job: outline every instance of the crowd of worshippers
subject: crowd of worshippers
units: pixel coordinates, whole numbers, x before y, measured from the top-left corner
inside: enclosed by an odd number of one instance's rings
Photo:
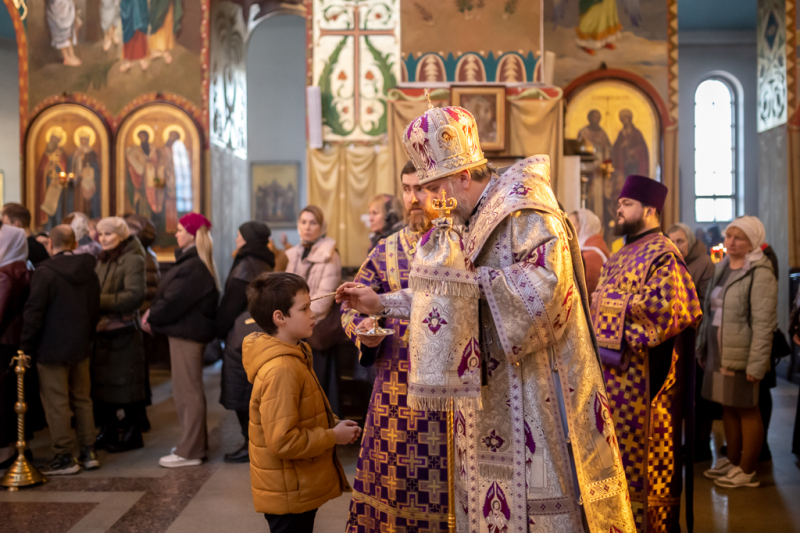
[[[209,455],[203,375],[204,353],[211,342],[222,350],[222,405],[236,413],[245,442],[224,456],[227,462],[249,461],[251,394],[256,376],[243,365],[242,346],[249,333],[265,331],[263,320],[250,320],[253,300],[276,306],[265,291],[280,295],[288,285],[308,292],[307,310],[314,332],[306,336],[313,353],[313,369],[334,413],[340,409],[341,370],[337,365],[336,340],[343,327],[361,349],[361,366],[375,364],[377,342],[357,336],[373,319],[362,320],[359,331],[348,329],[348,313],[330,296],[344,281],[336,242],[326,235],[326,216],[320,208],[312,205],[303,208],[296,224],[301,243],[292,247],[284,235],[277,247],[266,224],[253,221],[239,226],[233,263],[223,288],[214,264],[210,221],[199,213],[188,213],[179,220],[175,260],[163,274],[152,248],[157,232],[152,222],[136,214],[92,220],[82,213],[72,213],[47,233],[32,234],[30,213],[22,204],[3,205],[0,233],[0,468],[12,464],[17,437],[15,420],[16,376],[8,368],[18,349],[32,356],[34,364],[26,374],[29,434],[48,425],[54,456],[42,469],[45,475],[72,474],[101,467],[96,450],[121,453],[143,447],[150,424],[146,411],[151,399],[147,356],[156,334],[168,338],[174,402],[181,429],[179,442],[159,463],[163,467],[199,466]],[[696,461],[711,460],[711,422],[723,418],[727,450],[705,474],[727,487],[754,486],[756,462],[771,459],[766,440],[772,404],[769,390],[776,385],[772,340],[777,326],[778,262],[758,218],[746,216],[735,219],[722,234],[712,235],[677,223],[666,230],[693,280],[704,316],[697,334]],[[386,262],[384,243],[403,238],[405,228],[417,233],[428,229],[434,216],[410,160],[401,173],[403,198],[379,194],[369,205],[370,254],[359,275],[368,281],[379,256]],[[577,232],[589,296],[597,294],[603,266],[612,256],[604,240],[602,223],[593,212],[581,208],[568,215]],[[361,432],[348,420],[336,436],[336,443],[352,442]],[[709,246],[723,241],[728,256],[716,266],[709,256]],[[278,287],[263,274],[284,271],[303,279],[282,278]],[[656,383],[665,380],[667,369],[651,368]],[[644,206],[639,218],[657,215]],[[620,214],[629,212],[620,200]],[[633,228],[642,220],[629,220]]]
[[[283,235],[282,248],[273,243],[270,228],[262,222],[247,222],[238,229],[233,266],[222,289],[214,262],[210,220],[197,213],[186,214],[179,221],[175,262],[164,271],[151,247],[156,239],[156,227],[150,220],[135,214],[91,220],[82,212],[73,213],[48,232],[32,233],[30,211],[20,203],[4,204],[0,229],[0,469],[8,468],[16,456],[17,427],[14,409],[17,391],[12,359],[19,349],[31,356],[34,363],[25,375],[28,436],[48,425],[54,455],[41,470],[47,475],[63,475],[99,468],[97,450],[120,453],[143,447],[150,425],[146,408],[151,402],[149,357],[157,348],[155,335],[168,338],[173,394],[182,432],[171,454],[159,459],[163,467],[199,465],[208,455],[206,407],[202,370],[209,344],[221,352],[223,371],[220,403],[237,414],[245,442],[224,457],[227,462],[248,462],[248,422],[251,385],[242,365],[241,346],[245,335],[261,328],[248,322],[246,286],[263,272],[286,271],[302,275],[314,294],[333,292],[341,281],[342,267],[335,241],[327,236],[323,210],[310,205],[301,212],[297,225],[301,244],[293,247]],[[403,226],[403,204],[391,195],[378,195],[369,206],[370,246]],[[336,343],[318,333],[311,341],[318,356],[316,370],[337,409]],[[329,315],[338,321],[339,310],[331,297],[311,304],[319,325]]]

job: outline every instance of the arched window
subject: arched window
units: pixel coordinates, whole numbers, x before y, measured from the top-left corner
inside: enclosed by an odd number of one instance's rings
[[[732,86],[725,79],[714,77],[704,80],[698,87],[695,94],[695,163],[694,167],[695,189],[695,217],[697,223],[730,221],[736,216],[737,206],[737,147],[736,94]]]

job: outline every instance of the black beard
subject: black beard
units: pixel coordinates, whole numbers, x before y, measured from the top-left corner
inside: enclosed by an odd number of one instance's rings
[[[637,235],[644,229],[645,223],[643,218],[636,221],[626,221],[621,224],[617,224],[614,231],[615,235],[620,236],[624,236],[628,237]]]

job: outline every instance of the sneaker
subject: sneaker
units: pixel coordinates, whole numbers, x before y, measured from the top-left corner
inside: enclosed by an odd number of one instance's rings
[[[69,454],[58,454],[41,470],[42,474],[49,476],[66,475],[73,475],[79,473],[81,468],[73,456]]]
[[[99,468],[100,464],[98,459],[97,454],[93,446],[84,446],[81,451],[80,455],[78,459],[78,463],[87,471],[91,470],[95,470]]]
[[[752,487],[758,487],[761,483],[758,481],[753,481],[756,473],[755,471],[750,474],[745,474],[740,467],[736,466],[729,471],[726,475],[715,480],[715,485],[725,488]]]
[[[161,458],[160,458],[159,462],[160,466],[168,468],[172,468],[188,466],[197,466],[202,464],[202,459],[189,459],[183,458],[173,453],[169,455]]]
[[[717,460],[714,466],[710,469],[704,471],[703,475],[710,479],[716,479],[724,476],[730,472],[735,466],[727,458],[723,457],[723,458]]]

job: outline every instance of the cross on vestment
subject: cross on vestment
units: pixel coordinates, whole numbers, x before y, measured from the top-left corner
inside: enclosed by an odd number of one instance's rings
[[[416,454],[416,445],[410,444],[409,443],[407,455],[398,457],[398,465],[407,467],[407,474],[412,477],[417,477],[417,467],[423,468],[427,466],[426,461],[424,457],[418,457]]]
[[[405,432],[398,431],[397,427],[398,423],[398,419],[393,418],[389,420],[389,430],[381,430],[381,439],[388,440],[389,446],[389,450],[396,453],[397,443],[400,438],[405,436]]]
[[[363,28],[360,27],[360,11],[361,7],[369,7],[361,4],[363,0],[357,0],[353,3],[347,3],[340,6],[343,8],[351,8],[353,15],[352,30],[349,23],[347,29],[341,30],[328,30],[320,29],[319,34],[320,39],[326,36],[341,36],[346,39],[348,37],[353,37],[354,47],[354,126],[358,126],[360,115],[360,51],[361,37],[367,37],[371,35],[377,36],[381,35],[388,36],[395,36],[394,28],[387,30],[371,30],[366,28],[366,21]]]
[[[390,394],[390,404],[395,405],[398,403],[398,396],[401,392],[402,386],[394,380],[390,382],[383,382],[382,392]]]
[[[391,500],[396,500],[396,492],[398,488],[403,489],[405,485],[404,481],[399,480],[397,475],[395,466],[390,466],[388,469],[388,473],[386,476],[382,476],[382,484],[388,488],[388,498]],[[398,486],[402,483],[403,486]]]

